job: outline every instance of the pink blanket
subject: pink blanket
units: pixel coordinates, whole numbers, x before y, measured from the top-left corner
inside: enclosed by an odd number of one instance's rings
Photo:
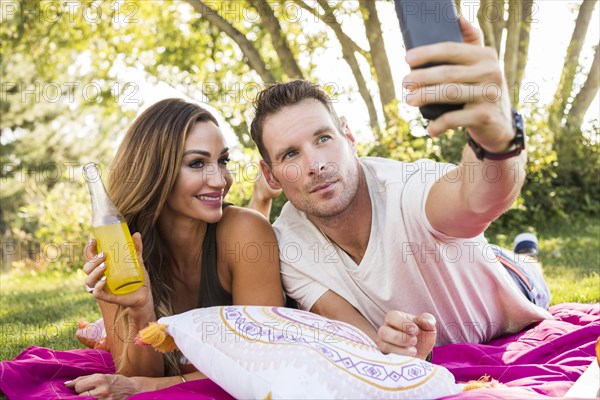
[[[564,395],[595,357],[594,345],[600,334],[600,304],[570,304],[553,305],[550,310],[555,317],[556,321],[544,321],[519,334],[496,339],[484,345],[465,344],[444,346],[434,349],[434,362],[448,368],[455,376],[458,382],[478,379],[486,374],[507,385],[508,388],[472,390],[445,399],[522,399],[559,397]],[[84,375],[95,373],[114,373],[114,366],[109,353],[99,350],[84,349],[68,351],[57,351],[31,346],[13,360],[0,362],[0,390],[10,399],[83,399],[62,384],[66,381]],[[139,394],[129,398],[134,400],[167,399],[181,400],[194,399],[233,399],[225,391],[209,380],[203,380],[183,383],[160,391]]]

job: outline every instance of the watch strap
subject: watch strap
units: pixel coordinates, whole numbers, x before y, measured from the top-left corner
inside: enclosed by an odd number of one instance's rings
[[[517,156],[525,149],[525,137],[523,117],[513,107],[512,112],[513,127],[515,134],[514,139],[510,142],[513,148],[505,152],[495,153],[487,151],[471,138],[471,137],[467,132],[467,142],[472,149],[479,160],[487,159],[492,160],[503,160]]]

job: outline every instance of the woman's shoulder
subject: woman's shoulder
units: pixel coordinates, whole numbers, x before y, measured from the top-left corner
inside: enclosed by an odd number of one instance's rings
[[[271,225],[267,219],[260,213],[252,209],[230,205],[223,210],[223,216],[218,223],[217,228],[218,233],[225,233],[226,236],[232,236],[245,235],[250,240],[253,234],[264,232],[273,232]]]

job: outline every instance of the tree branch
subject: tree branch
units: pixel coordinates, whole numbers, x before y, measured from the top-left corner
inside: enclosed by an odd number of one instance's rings
[[[353,40],[343,32],[340,24],[335,16],[333,9],[328,3],[327,0],[317,0],[319,5],[323,8],[324,14],[321,14],[307,5],[302,0],[295,1],[299,5],[313,14],[316,17],[329,26],[337,35],[339,30],[339,35],[345,38],[354,52],[357,52],[367,59],[370,57],[369,51],[361,47]]]
[[[478,21],[484,37],[484,45],[490,47],[497,48],[496,43],[495,34],[491,20],[489,14],[489,9],[490,11],[492,0],[481,0],[480,3],[477,14]]]
[[[496,51],[499,55],[502,42],[503,31],[506,25],[506,22],[504,18],[505,4],[506,4],[505,0],[491,0],[489,3],[491,7],[490,13],[491,23],[493,28],[495,41]]]
[[[518,57],[517,64],[515,89],[516,91],[516,99],[520,99],[520,90],[524,74],[528,59],[528,55],[530,40],[530,32],[532,20],[532,15],[534,0],[522,0],[521,5],[521,25],[519,39]]]
[[[575,97],[567,117],[566,126],[568,130],[573,131],[579,130],[586,112],[599,90],[600,84],[600,43],[595,48],[595,53],[593,61],[586,80],[581,89]]]
[[[504,70],[507,83],[510,90],[514,89],[516,83],[517,69],[518,62],[517,62],[519,46],[520,30],[520,19],[521,9],[520,0],[509,0],[509,13],[508,18],[506,44],[504,58]],[[512,104],[518,103],[518,97],[510,99]]]
[[[249,0],[249,4],[256,9],[261,18],[263,24],[266,28],[270,35],[273,46],[279,58],[284,71],[288,78],[295,79],[302,79],[304,76],[290,48],[285,35],[282,30],[280,24],[273,11],[266,0]]]
[[[573,88],[573,84],[579,61],[580,54],[595,5],[597,1],[586,1],[584,0],[580,7],[568,49],[560,79],[551,107],[550,124],[551,129],[556,132],[561,125],[565,110],[567,104]]]
[[[258,73],[264,83],[273,82],[277,80],[266,64],[262,59],[261,55],[251,42],[243,34],[211,8],[201,0],[185,0],[211,24],[229,36],[237,43],[245,57],[247,58],[249,66]]]
[[[376,110],[371,93],[368,89],[367,84],[356,57],[355,53],[359,47],[350,37],[345,34],[336,18],[326,18],[301,0],[294,0],[294,2],[328,25],[334,32],[342,48],[342,55],[344,59],[348,64],[352,72],[358,87],[359,92],[367,108],[369,116],[369,124],[374,131],[378,132],[380,128]],[[331,11],[326,1],[323,8],[325,11],[325,15],[334,15],[327,13]]]
[[[389,127],[392,118],[386,110],[387,106],[393,103],[396,98],[395,88],[388,58],[385,48],[380,22],[376,8],[376,1],[368,0],[359,0],[359,7],[363,16],[368,42],[369,40],[372,63],[372,67],[375,73],[376,79],[379,89],[382,106],[386,123]]]

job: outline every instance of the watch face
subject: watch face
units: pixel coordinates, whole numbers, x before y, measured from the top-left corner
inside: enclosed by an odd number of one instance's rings
[[[513,118],[513,125],[515,132],[514,144],[523,151],[525,149],[525,145],[526,137],[524,127],[524,121],[522,115],[514,109],[512,110]]]

